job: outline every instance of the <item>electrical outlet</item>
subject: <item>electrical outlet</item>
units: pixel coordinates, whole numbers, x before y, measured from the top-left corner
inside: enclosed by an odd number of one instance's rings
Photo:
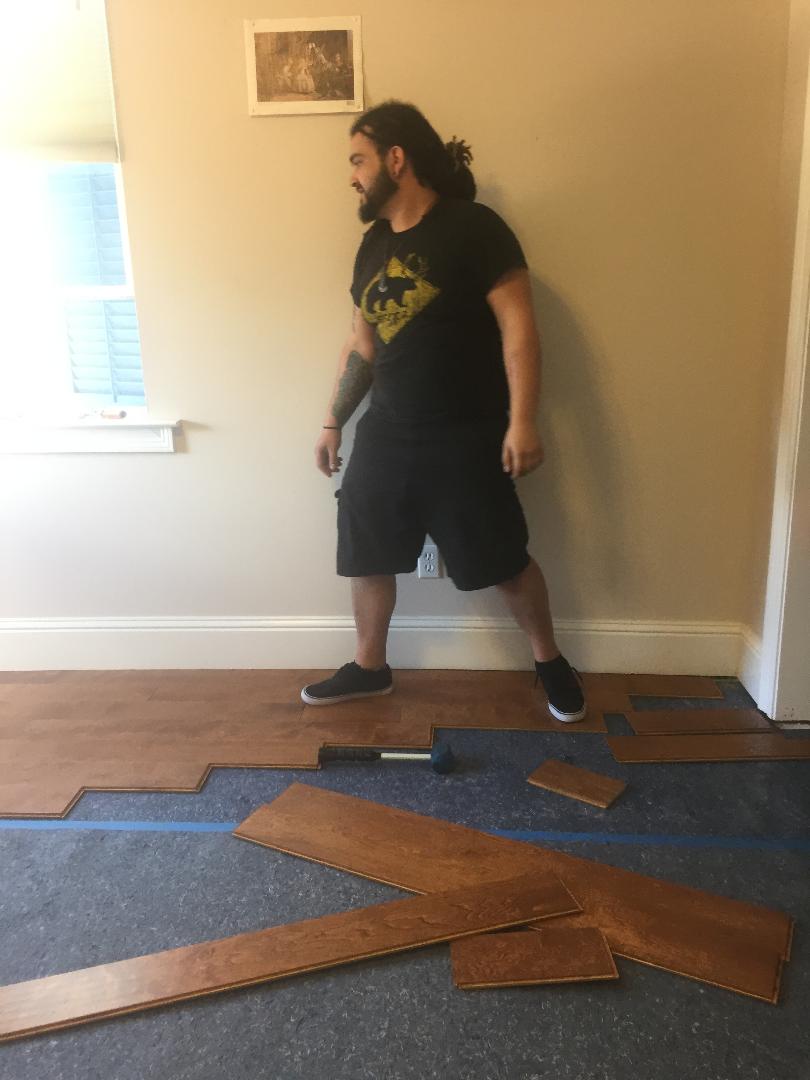
[[[427,542],[424,546],[423,550],[419,558],[417,568],[417,576],[420,578],[438,578],[442,576],[438,548],[433,542]]]

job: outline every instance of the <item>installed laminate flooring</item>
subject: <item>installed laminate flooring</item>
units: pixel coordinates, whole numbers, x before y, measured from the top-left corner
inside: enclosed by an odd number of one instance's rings
[[[690,734],[715,733],[774,732],[773,726],[768,719],[755,709],[716,709],[677,709],[635,710],[627,713],[626,718],[635,732],[640,735],[653,734]]]
[[[550,715],[542,688],[533,686],[533,674],[526,671],[396,671],[394,695],[333,706],[304,707],[299,698],[301,686],[329,673],[315,670],[205,670],[16,672],[0,677],[0,817],[63,817],[85,790],[148,791],[199,791],[213,767],[319,768],[318,752],[324,745],[384,748],[428,748],[436,727],[557,732],[572,735],[607,733],[603,713],[632,711],[631,694],[654,693],[716,697],[721,693],[712,678],[679,676],[583,674],[589,709],[587,718],[575,724],[561,724]]]
[[[778,732],[768,733],[755,732],[740,734],[658,735],[608,736],[607,741],[616,760],[627,763],[770,761],[783,760],[810,760],[810,738],[788,738]]]
[[[538,931],[520,931],[509,933],[485,934],[455,941],[451,945],[451,957],[454,982],[461,989],[478,989],[617,979],[619,974],[604,936],[598,929],[588,927],[580,929],[549,926]]]
[[[570,895],[553,875],[534,872],[513,880],[477,885],[446,893],[392,902],[93,967],[0,987],[0,1040],[34,1034],[195,997],[440,942],[483,931],[518,925],[577,908]]]
[[[235,830],[235,836],[417,892],[431,892],[438,880],[448,887],[513,876],[534,867],[555,872],[582,906],[583,913],[564,922],[601,928],[615,954],[774,1003],[778,1000],[782,960],[789,956],[793,920],[783,913],[520,842],[493,837],[474,829],[295,783],[273,802],[259,808]]]
[[[547,759],[526,779],[532,785],[606,809],[625,791],[627,785],[622,781],[553,759]]]

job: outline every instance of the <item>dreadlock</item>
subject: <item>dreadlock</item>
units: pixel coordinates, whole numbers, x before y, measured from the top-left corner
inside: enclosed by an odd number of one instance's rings
[[[400,146],[407,156],[417,180],[442,195],[474,201],[476,193],[476,184],[469,166],[473,156],[469,145],[454,136],[446,145],[421,112],[412,105],[392,100],[368,110],[353,123],[350,135],[361,133],[373,141],[381,155],[394,146]]]

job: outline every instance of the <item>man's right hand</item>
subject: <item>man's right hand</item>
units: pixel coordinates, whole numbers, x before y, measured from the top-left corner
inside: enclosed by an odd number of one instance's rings
[[[338,472],[342,464],[342,458],[337,454],[341,444],[342,434],[341,430],[323,429],[315,447],[315,456],[316,466],[325,476],[329,477]]]

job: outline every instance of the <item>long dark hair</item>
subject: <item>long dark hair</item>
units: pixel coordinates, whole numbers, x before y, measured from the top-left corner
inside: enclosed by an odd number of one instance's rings
[[[470,146],[455,137],[448,143],[443,143],[439,135],[419,110],[411,104],[391,100],[368,110],[355,121],[351,129],[351,135],[361,133],[373,141],[381,155],[394,146],[400,146],[407,156],[419,182],[430,187],[440,195],[473,200],[476,194],[476,184],[469,166],[472,156]]]

